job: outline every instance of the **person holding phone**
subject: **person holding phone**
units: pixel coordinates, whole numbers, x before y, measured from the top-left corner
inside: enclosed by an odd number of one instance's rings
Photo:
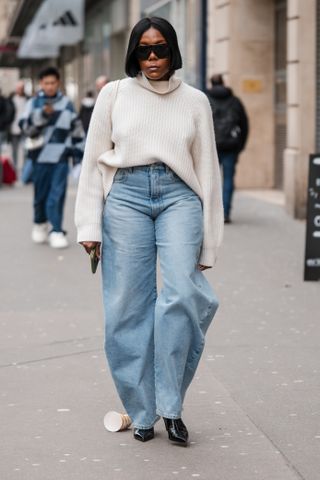
[[[175,74],[182,64],[176,33],[172,25],[163,18],[154,17],[141,19],[132,30],[127,51],[125,68],[128,78],[107,84],[98,95],[88,133],[76,202],[75,218],[79,241],[89,254],[93,249],[101,260],[105,317],[105,349],[112,375],[121,400],[133,423],[135,440],[146,441],[153,439],[155,424],[162,416],[171,442],[188,445],[188,430],[181,418],[184,398],[195,372],[203,350],[205,334],[217,310],[218,301],[202,271],[214,266],[223,231],[223,213],[220,172],[214,137],[211,109],[205,94],[181,81]],[[159,293],[156,280],[157,255],[159,256],[163,287]]]
[[[34,222],[31,235],[32,241],[37,244],[48,243],[53,248],[66,248],[68,244],[66,233],[63,229],[63,214],[67,185],[67,180],[69,169],[69,158],[72,157],[74,163],[81,163],[84,145],[84,132],[80,121],[71,100],[60,91],[60,73],[55,67],[47,67],[39,73],[40,91],[27,102],[24,113],[19,121],[19,125],[26,138],[27,159],[32,160],[33,164],[32,180],[34,185]]]

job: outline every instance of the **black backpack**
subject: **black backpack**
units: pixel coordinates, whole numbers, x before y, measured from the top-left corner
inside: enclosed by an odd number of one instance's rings
[[[240,119],[239,110],[237,107],[237,102],[236,98],[232,96],[226,99],[214,98],[208,96],[212,110],[216,143],[218,150],[227,151],[236,151],[241,149],[241,138]]]
[[[1,97],[0,100],[0,130],[4,130],[6,129],[10,126],[14,119],[15,115],[15,107],[12,99],[10,98]]]

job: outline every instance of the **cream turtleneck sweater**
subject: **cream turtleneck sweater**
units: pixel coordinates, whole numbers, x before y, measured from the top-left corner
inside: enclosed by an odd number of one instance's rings
[[[117,168],[147,165],[161,161],[168,165],[201,198],[203,206],[204,238],[199,263],[213,267],[216,258],[217,250],[222,241],[223,227],[223,213],[220,170],[215,143],[211,109],[206,94],[186,84],[174,76],[168,81],[156,85],[141,74],[134,78],[127,78],[117,82],[110,82],[101,91],[97,99],[91,120],[86,143],[76,202],[75,221],[78,231],[78,241],[102,241],[101,223],[104,200],[110,191]]]

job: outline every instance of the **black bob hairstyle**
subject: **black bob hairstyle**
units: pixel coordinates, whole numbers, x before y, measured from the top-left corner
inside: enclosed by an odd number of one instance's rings
[[[46,77],[51,76],[57,77],[55,78],[58,80],[60,80],[60,74],[58,70],[54,67],[48,66],[50,67],[46,67],[42,70],[40,72],[38,76],[39,79],[41,80]]]
[[[170,50],[170,72],[172,73],[176,70],[182,68],[182,59],[178,44],[177,36],[174,27],[166,20],[159,17],[153,17],[149,18],[142,18],[133,28],[129,40],[125,63],[125,72],[130,77],[136,77],[140,71],[139,63],[135,55],[135,50],[138,45],[143,33],[152,27],[158,30],[166,40]]]

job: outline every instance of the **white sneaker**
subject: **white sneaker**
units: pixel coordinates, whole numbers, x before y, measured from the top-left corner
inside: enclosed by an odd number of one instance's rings
[[[47,223],[43,223],[41,224],[34,224],[33,227],[31,237],[33,242],[38,244],[45,243],[47,242],[48,238],[48,225]]]
[[[57,249],[61,248],[65,248],[69,245],[66,237],[64,233],[62,232],[51,232],[49,236],[49,245],[53,248],[57,248]]]

